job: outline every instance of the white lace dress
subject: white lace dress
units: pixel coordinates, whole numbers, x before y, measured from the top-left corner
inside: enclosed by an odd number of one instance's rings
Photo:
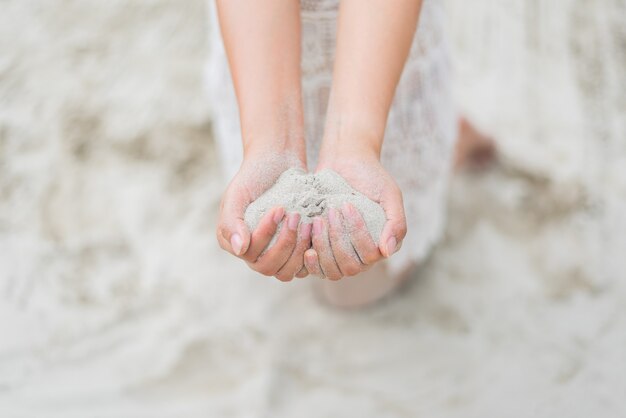
[[[382,162],[395,178],[403,192],[408,226],[408,233],[401,250],[390,261],[391,270],[401,270],[410,263],[422,260],[441,236],[445,217],[445,198],[456,130],[456,115],[450,90],[450,69],[443,29],[445,21],[441,1],[424,0],[419,26],[390,111],[383,148]],[[302,78],[308,163],[311,170],[315,166],[323,132],[324,120],[331,84],[335,49],[338,0],[302,0]],[[209,8],[211,13],[209,62],[207,68],[207,86],[213,108],[213,127],[225,175],[229,179],[237,172],[242,156],[238,110],[214,7],[212,0]],[[376,63],[376,57],[372,57],[372,63]]]

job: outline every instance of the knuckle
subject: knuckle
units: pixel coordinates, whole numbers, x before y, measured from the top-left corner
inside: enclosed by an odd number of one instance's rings
[[[296,246],[297,242],[297,238],[295,234],[296,233],[290,233],[286,238],[284,243],[284,247],[287,248],[293,248]]]
[[[387,190],[392,194],[402,196],[402,192],[400,186],[394,181],[392,181],[388,183],[387,188],[388,186]]]
[[[308,245],[298,244],[300,245],[295,246],[292,257],[296,257],[303,260],[304,254],[309,248],[309,246]]]
[[[406,234],[407,230],[407,225],[405,217],[401,217],[403,218],[398,222],[397,227],[398,232],[401,234]]]
[[[369,265],[373,264],[378,261],[380,257],[379,256],[377,252],[378,251],[365,251],[361,256],[361,258],[364,264]]]
[[[274,276],[277,272],[271,268],[271,266],[263,264],[255,264],[254,266],[254,270],[261,274],[265,276]]]
[[[215,234],[218,241],[222,242],[222,240],[226,241],[226,236],[225,231],[226,233],[226,228],[224,224],[222,223],[221,223],[217,226]]]
[[[238,257],[248,262],[249,263],[254,263],[257,261],[252,254],[248,252],[239,256]]]
[[[291,274],[284,272],[279,272],[274,275],[274,277],[277,279],[282,282],[288,282],[292,280],[293,278],[293,274]]]
[[[353,217],[352,221],[352,225],[353,227],[358,229],[359,230],[365,228],[365,223],[362,217],[361,215]]]
[[[361,270],[360,266],[356,265],[357,264],[350,263],[343,268],[342,271],[346,276],[354,276],[360,273],[362,271]]]
[[[373,238],[369,231],[364,227],[360,229],[359,229],[356,234],[355,236],[355,240],[358,246],[363,247],[368,249],[372,246]]]
[[[267,240],[267,241],[271,240],[274,235],[275,231],[270,228],[264,227],[262,227],[259,231],[259,233],[261,240]]]
[[[274,254],[282,254],[287,255],[291,254],[294,247],[294,246],[289,243],[290,242],[284,242],[282,243],[278,241],[272,249]]]

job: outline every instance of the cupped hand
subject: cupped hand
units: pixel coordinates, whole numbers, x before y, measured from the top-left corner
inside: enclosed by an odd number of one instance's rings
[[[256,153],[246,156],[240,169],[228,186],[222,198],[216,234],[220,247],[245,261],[251,269],[267,276],[274,276],[282,281],[290,281],[295,276],[302,277],[308,274],[303,266],[304,253],[310,246],[311,224],[300,223],[300,215],[296,213],[286,213],[283,207],[274,207],[265,214],[254,231],[249,231],[244,221],[244,216],[247,206],[274,184],[278,177],[289,168],[306,168],[301,159],[289,154]],[[281,223],[280,231],[274,242],[272,241]]]
[[[327,218],[316,218],[313,223],[312,238],[312,248],[305,252],[304,264],[309,273],[323,276],[335,281],[345,276],[354,276],[366,270],[381,259],[389,257],[400,248],[407,229],[401,190],[393,178],[384,168],[376,155],[356,155],[344,156],[336,154],[329,158],[321,158],[316,171],[332,169],[342,176],[353,188],[381,205],[387,218],[379,240],[371,236],[360,213],[350,204],[345,204],[341,207],[329,209]]]

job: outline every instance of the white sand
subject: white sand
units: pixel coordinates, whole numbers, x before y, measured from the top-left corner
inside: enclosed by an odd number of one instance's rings
[[[315,217],[326,217],[330,208],[341,210],[343,203],[351,203],[362,216],[369,231],[375,242],[378,242],[381,233],[386,219],[384,211],[381,206],[354,189],[337,173],[328,169],[315,174],[293,168],[284,172],[278,179],[274,185],[248,206],[245,213],[245,222],[251,231],[255,229],[261,219],[270,209],[280,206],[286,209],[286,213],[300,213],[302,223],[311,223]]]
[[[347,314],[319,306],[306,279],[287,286],[251,273],[244,264],[219,249],[212,233],[223,182],[216,169],[201,82],[206,27],[203,1],[104,2],[99,0],[30,2],[7,0],[0,11],[0,417],[265,417],[515,417],[623,417],[626,388],[626,257],[626,170],[623,51],[624,15],[614,2],[448,0],[462,107],[485,128],[499,135],[504,162],[487,176],[457,176],[452,192],[447,237],[402,296],[367,311]]]

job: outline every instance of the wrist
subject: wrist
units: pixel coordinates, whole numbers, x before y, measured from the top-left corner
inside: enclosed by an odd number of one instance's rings
[[[321,149],[316,170],[321,170],[325,168],[331,168],[339,166],[344,166],[353,162],[357,163],[372,162],[380,162],[380,149],[376,147],[368,145],[366,141],[325,141]]]
[[[272,130],[272,131],[248,133],[243,142],[243,158],[244,162],[263,162],[272,165],[280,164],[284,169],[295,167],[306,169],[306,149],[303,132],[298,131],[286,133]]]
[[[363,126],[347,124],[342,124],[336,128],[326,129],[320,151],[319,162],[325,162],[342,161],[354,159],[371,160],[371,159],[380,160],[382,146],[384,134],[384,130],[377,130],[367,126]]]
[[[365,158],[374,157],[379,161],[383,142],[387,116],[387,112],[382,109],[369,108],[364,105],[359,107],[355,104],[347,107],[331,99],[325,125],[323,142],[320,151],[320,159],[343,158],[354,156]],[[346,111],[341,109],[351,109]]]
[[[304,123],[301,104],[298,100],[290,100],[276,105],[268,106],[256,112],[241,107],[241,127],[244,158],[261,154],[267,155],[288,154],[293,155],[301,161],[305,161],[306,147],[304,136]]]
[[[256,136],[244,142],[243,155],[244,160],[248,160],[253,159],[258,160],[259,158],[266,159],[271,159],[279,157],[287,157],[292,160],[294,166],[306,166],[306,149],[303,136],[299,137],[293,137],[285,138],[267,134],[260,136]]]

